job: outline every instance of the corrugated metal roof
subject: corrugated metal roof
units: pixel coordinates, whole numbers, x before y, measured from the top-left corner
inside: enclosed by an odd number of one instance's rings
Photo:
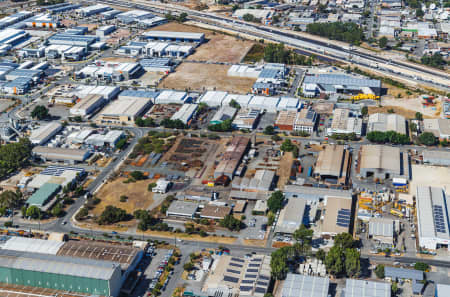
[[[391,287],[389,283],[386,283],[370,281],[354,279],[346,279],[345,297],[391,297]]]
[[[6,241],[4,245],[0,246],[1,249],[7,250],[11,250],[19,252],[29,252],[43,254],[47,254],[56,255],[62,245],[64,245],[63,241],[46,240],[31,238],[13,236]]]
[[[422,280],[424,279],[424,275],[422,271],[417,270],[413,269],[407,269],[395,267],[385,266],[385,277],[387,277],[395,279],[405,279],[418,280]]]
[[[329,280],[328,278],[288,273],[283,285],[282,292],[282,297],[327,297],[329,288]]]
[[[111,278],[116,269],[120,269],[120,266],[115,264],[112,262],[91,260],[91,259],[76,258],[61,256],[49,255],[34,253],[5,250],[0,250],[0,267],[12,268],[15,269],[57,274],[67,275],[79,277],[107,280]]]
[[[342,74],[318,74],[314,75],[306,75],[303,83],[313,83],[320,84],[337,85],[354,86],[363,87],[372,87],[381,88],[381,81],[372,79],[360,78]]]
[[[393,223],[394,224],[392,219],[382,218],[371,218],[369,222],[369,235],[376,236],[393,237],[394,227]]]
[[[52,183],[46,183],[27,200],[27,204],[31,205],[42,206],[44,205],[46,201],[60,189],[61,185]]]

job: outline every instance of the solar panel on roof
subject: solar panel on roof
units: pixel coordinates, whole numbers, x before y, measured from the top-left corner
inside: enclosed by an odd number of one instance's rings
[[[243,291],[249,291],[253,288],[250,286],[240,286],[240,290]]]
[[[435,231],[441,233],[445,233],[446,231],[446,226],[445,226],[443,210],[442,206],[438,205],[433,205],[433,211],[435,227]]]
[[[256,278],[257,275],[255,274],[247,274],[246,273],[245,278]]]
[[[229,263],[230,266],[239,267],[243,267],[243,265],[231,262],[232,263]]]
[[[253,280],[249,280],[245,279],[240,282],[242,283],[246,283],[247,284],[252,283],[255,281]]]
[[[236,270],[231,269],[227,269],[226,271],[231,273],[240,274],[240,272]]]
[[[265,293],[266,291],[266,289],[265,288],[257,287],[255,288],[255,292],[260,293]]]
[[[235,277],[228,276],[224,276],[223,280],[225,281],[234,283],[238,283],[239,279]]]
[[[252,267],[258,267],[261,265],[259,264],[251,263],[247,266]]]
[[[263,280],[270,280],[270,277],[269,276],[261,275],[258,277]]]
[[[262,260],[262,258],[255,258],[250,261],[252,262],[261,262]]]
[[[242,259],[233,257],[233,258],[230,259],[233,261],[244,263],[245,261]]]
[[[258,280],[257,285],[267,286],[269,284],[266,282],[259,281]]]
[[[258,272],[258,269],[247,269],[247,272]]]

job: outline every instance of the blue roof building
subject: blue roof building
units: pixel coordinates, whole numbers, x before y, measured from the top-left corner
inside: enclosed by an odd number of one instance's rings
[[[424,285],[422,282],[424,279],[424,273],[421,271],[413,269],[408,269],[393,267],[385,266],[385,277],[390,279],[394,281],[403,280],[411,280],[412,284],[412,290],[414,294],[421,294],[421,293],[423,289]]]

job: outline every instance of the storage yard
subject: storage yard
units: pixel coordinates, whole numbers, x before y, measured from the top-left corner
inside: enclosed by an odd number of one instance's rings
[[[247,78],[229,77],[226,73],[231,66],[211,64],[201,64],[189,62],[184,62],[172,73],[162,80],[158,87],[161,88],[168,88],[170,89],[200,91],[218,89],[231,92],[243,94],[249,93],[256,79]]]

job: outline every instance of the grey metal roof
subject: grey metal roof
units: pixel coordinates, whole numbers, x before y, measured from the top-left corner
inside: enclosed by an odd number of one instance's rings
[[[391,287],[389,283],[369,281],[364,280],[352,279],[346,279],[345,297],[391,297]]]
[[[395,267],[385,266],[385,277],[393,278],[398,279],[406,279],[419,280],[423,280],[424,276],[422,271],[417,270],[413,269],[407,269]]]
[[[156,98],[159,94],[159,92],[157,91],[152,91],[134,90],[124,90],[118,95],[121,96],[126,96],[144,98]]]
[[[327,85],[340,85],[351,86],[368,87],[372,87],[381,88],[381,81],[372,79],[360,78],[342,74],[318,74],[314,75],[306,75],[303,83],[313,83]]]
[[[47,273],[51,273],[65,275],[105,280],[110,280],[116,269],[120,269],[120,266],[112,262],[92,260],[93,259],[77,258],[51,255],[4,250],[0,250],[0,267],[4,267],[9,268]]]
[[[393,236],[394,228],[393,221],[392,219],[378,218],[371,218],[369,222],[369,235],[376,236],[394,237]]]
[[[327,278],[296,274],[288,273],[283,285],[282,292],[282,297],[324,297],[328,296],[329,284],[329,279]]]

